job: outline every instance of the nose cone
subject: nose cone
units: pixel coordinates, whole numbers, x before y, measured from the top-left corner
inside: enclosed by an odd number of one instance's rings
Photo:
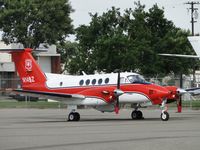
[[[181,94],[182,94],[186,91],[185,90],[179,89],[175,86],[166,86],[165,88],[169,90],[170,91],[170,95],[166,98],[169,100],[177,100]]]

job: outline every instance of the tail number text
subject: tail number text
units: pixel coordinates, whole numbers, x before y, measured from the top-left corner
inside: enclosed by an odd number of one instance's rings
[[[35,81],[35,80],[34,76],[30,76],[26,77],[22,77],[22,82],[25,83],[34,83]]]

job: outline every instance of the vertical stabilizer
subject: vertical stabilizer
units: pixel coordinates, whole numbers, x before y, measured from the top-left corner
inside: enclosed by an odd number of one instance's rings
[[[45,86],[46,78],[44,74],[37,63],[33,57],[31,53],[32,50],[28,48],[21,51],[10,51],[11,55],[12,53],[12,58],[15,64],[16,69],[18,73],[22,83],[22,87],[23,89],[36,90],[44,87]]]
[[[198,57],[200,57],[200,36],[192,36],[188,37],[188,39],[190,42],[192,46]]]

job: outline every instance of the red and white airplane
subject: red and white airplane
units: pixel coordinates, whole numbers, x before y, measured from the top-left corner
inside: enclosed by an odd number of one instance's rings
[[[16,93],[32,96],[42,97],[55,100],[60,101],[67,104],[71,110],[68,116],[68,121],[76,121],[80,120],[80,114],[76,111],[77,105],[88,105],[93,107],[93,108],[102,112],[114,112],[118,113],[120,106],[127,104],[131,104],[135,107],[131,115],[132,119],[139,119],[143,118],[143,113],[137,109],[141,107],[149,105],[161,105],[161,119],[166,122],[169,118],[169,113],[168,115],[166,104],[172,101],[178,100],[179,94],[179,90],[174,86],[168,86],[164,87],[145,81],[143,77],[139,74],[130,72],[102,74],[86,75],[86,74],[78,76],[56,74],[50,73],[43,73],[39,66],[36,62],[32,56],[32,49],[26,48],[27,49],[0,50],[0,52],[8,52],[11,54],[21,81],[21,89],[14,90]]]

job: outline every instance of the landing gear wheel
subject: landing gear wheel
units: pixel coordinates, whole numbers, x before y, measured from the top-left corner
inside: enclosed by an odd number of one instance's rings
[[[133,120],[137,118],[137,111],[132,111],[131,116]]]
[[[142,119],[143,117],[143,115],[141,111],[138,111],[134,110],[131,114],[131,116],[133,120],[138,119]]]
[[[161,120],[164,121],[168,121],[169,119],[169,113],[165,111],[161,113]]]
[[[68,121],[79,121],[80,119],[80,114],[77,112],[71,112],[68,116]]]
[[[143,113],[141,111],[137,111],[137,119],[143,119]]]
[[[80,115],[77,111],[76,113],[75,111],[76,121],[79,121],[80,119]]]

